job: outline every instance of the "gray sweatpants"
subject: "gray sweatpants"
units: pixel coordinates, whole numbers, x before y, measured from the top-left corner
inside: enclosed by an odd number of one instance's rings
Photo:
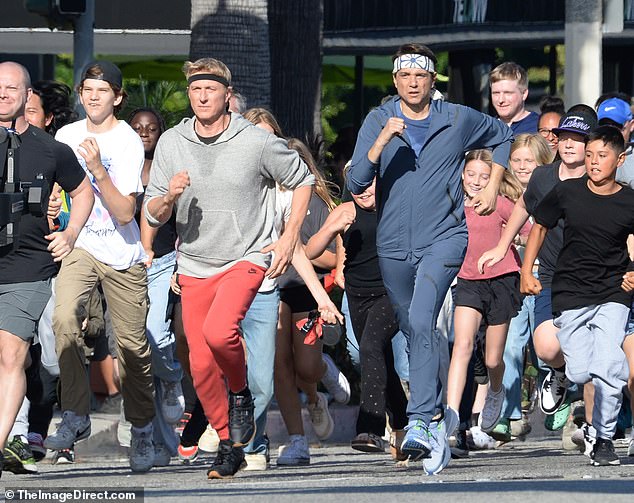
[[[629,371],[622,345],[625,335],[625,329],[629,314],[629,307],[618,303],[610,302],[603,304],[565,311],[553,320],[555,325],[559,330],[558,337],[566,363],[566,375],[572,381],[578,384],[583,384],[591,381],[595,388],[593,417],[592,422],[600,438],[611,439],[616,431],[617,419],[622,400],[622,391],[627,382]]]

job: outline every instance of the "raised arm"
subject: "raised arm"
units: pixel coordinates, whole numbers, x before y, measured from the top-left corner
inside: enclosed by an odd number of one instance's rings
[[[478,270],[483,274],[485,266],[492,267],[503,259],[516,236],[528,220],[529,214],[526,209],[524,198],[520,197],[516,202],[510,217],[503,231],[499,241],[496,247],[485,252],[478,261]]]
[[[356,216],[356,212],[352,202],[348,202],[337,206],[329,215],[323,225],[316,234],[313,235],[305,246],[305,251],[308,258],[313,260],[322,254],[334,239],[341,234],[353,223]]]

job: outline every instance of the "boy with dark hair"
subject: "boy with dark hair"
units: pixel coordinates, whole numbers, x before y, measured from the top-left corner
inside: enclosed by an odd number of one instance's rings
[[[566,374],[571,381],[582,384],[592,381],[595,388],[593,418],[593,425],[597,432],[597,438],[591,456],[593,466],[620,465],[612,443],[622,399],[622,390],[628,379],[628,365],[622,348],[632,295],[621,287],[623,276],[631,266],[626,243],[628,235],[634,232],[634,191],[615,182],[616,169],[624,162],[624,140],[619,130],[610,126],[601,126],[587,136],[585,158],[586,176],[562,181],[543,199],[534,212],[535,222],[528,239],[521,274],[521,292],[528,294],[539,294],[542,285],[532,274],[533,265],[549,228],[554,227],[560,219],[564,219],[564,243],[558,258],[552,282],[552,304],[555,326],[560,329],[557,334],[566,363]]]

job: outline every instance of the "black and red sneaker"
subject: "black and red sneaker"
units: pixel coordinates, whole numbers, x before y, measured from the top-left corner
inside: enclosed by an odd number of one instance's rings
[[[221,440],[219,444],[217,456],[207,474],[209,479],[218,479],[229,478],[236,474],[238,471],[246,466],[245,457],[242,447],[233,445],[231,440]]]

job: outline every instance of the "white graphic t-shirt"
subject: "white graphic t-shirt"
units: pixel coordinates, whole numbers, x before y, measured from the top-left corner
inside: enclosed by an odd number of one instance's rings
[[[101,161],[116,188],[125,196],[143,192],[141,174],[144,158],[144,149],[140,138],[127,123],[120,121],[116,127],[104,133],[96,133],[88,132],[86,119],[65,126],[57,132],[56,139],[70,146],[84,169],[91,183],[95,197],[95,202],[91,213],[75,244],[76,247],[86,250],[99,261],[117,270],[124,270],[144,259],[145,253],[140,241],[140,231],[138,225],[134,219],[126,225],[119,225],[111,216],[105,205],[94,177],[87,169],[85,160],[78,152],[79,145],[88,137],[95,138],[99,146]]]

